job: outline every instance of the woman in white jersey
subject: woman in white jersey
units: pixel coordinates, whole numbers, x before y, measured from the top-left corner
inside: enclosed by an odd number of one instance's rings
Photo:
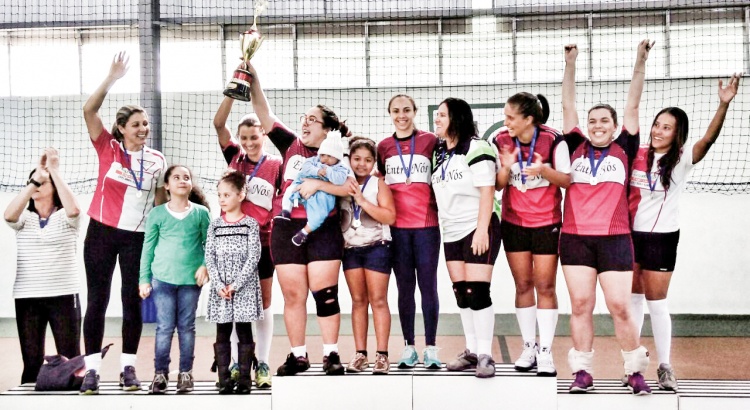
[[[136,355],[142,330],[141,303],[138,286],[140,263],[147,215],[153,207],[166,201],[163,175],[167,167],[163,154],[145,145],[151,129],[149,119],[142,107],[127,104],[118,110],[111,132],[104,128],[99,111],[110,88],[127,73],[129,58],[123,51],[114,57],[108,76],[92,94],[82,109],[90,140],[96,151],[99,162],[97,185],[88,213],[91,218],[84,243],[84,260],[86,272],[88,301],[83,325],[86,371],[81,388],[81,394],[98,394],[101,347],[104,335],[105,315],[108,305],[115,263],[119,261],[122,284],[121,296],[123,311],[120,387],[127,391],[140,390],[140,383],[135,374]]]
[[[495,151],[487,141],[478,138],[471,108],[466,101],[455,98],[448,98],[439,105],[435,121],[437,135],[441,139],[433,155],[432,186],[435,193],[443,238],[445,259],[460,313],[466,341],[466,348],[457,358],[446,365],[449,371],[475,370],[475,376],[482,378],[495,377],[495,363],[490,354],[494,329],[494,315],[490,293],[490,285],[494,263],[498,255],[501,242],[500,221],[494,210],[495,177],[497,172]]]
[[[704,136],[693,144],[687,144],[689,127],[687,114],[680,108],[672,107],[664,108],[656,115],[651,128],[649,143],[640,147],[634,162],[630,182],[629,204],[632,222],[632,234],[635,260],[632,292],[632,311],[639,332],[642,327],[644,312],[643,301],[648,305],[659,364],[657,371],[659,388],[667,390],[677,390],[677,381],[670,362],[671,338],[671,320],[666,299],[670,282],[675,265],[679,238],[679,199],[692,167],[702,160],[719,135],[730,103],[737,93],[740,75],[736,74],[730,78],[725,88],[719,79],[719,106]]]

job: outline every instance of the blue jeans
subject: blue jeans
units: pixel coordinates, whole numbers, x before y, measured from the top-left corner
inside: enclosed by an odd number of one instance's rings
[[[180,355],[179,372],[185,372],[192,370],[194,357],[195,343],[195,326],[196,312],[201,289],[195,285],[174,285],[152,278],[152,292],[157,314],[155,344],[155,373],[169,373],[170,355],[173,334],[176,326],[178,333]]]

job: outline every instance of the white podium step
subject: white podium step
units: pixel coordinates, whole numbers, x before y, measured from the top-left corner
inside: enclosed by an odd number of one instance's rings
[[[251,395],[224,395],[219,398],[218,391],[213,381],[197,381],[193,392],[185,394],[175,394],[176,381],[169,381],[169,391],[163,395],[149,395],[147,389],[151,382],[142,381],[143,387],[141,391],[131,392],[125,392],[121,390],[117,382],[100,382],[99,395],[81,396],[76,391],[66,392],[35,392],[33,384],[25,384],[0,394],[0,409],[5,410],[53,409],[102,410],[146,409],[150,410],[164,408],[195,409],[207,409],[216,408],[219,402],[221,407],[238,408],[272,409],[272,396],[270,390],[251,389]]]
[[[568,389],[573,379],[559,379],[557,383],[557,410],[630,410],[634,409],[643,410],[680,410],[678,396],[673,392],[659,390],[655,382],[647,381],[652,390],[652,395],[637,396],[633,395],[628,388],[623,386],[619,380],[605,379],[594,380],[595,389],[584,394],[570,394]]]
[[[680,410],[702,410],[711,408],[725,410],[745,410],[750,409],[750,381],[718,380],[679,380],[679,406]]]

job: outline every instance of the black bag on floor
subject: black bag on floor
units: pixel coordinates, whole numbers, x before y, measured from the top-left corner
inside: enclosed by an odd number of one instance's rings
[[[80,355],[70,359],[58,354],[44,357],[46,362],[41,366],[35,386],[35,391],[70,391],[79,390],[82,384],[84,375],[86,370],[85,367],[84,355]],[[112,344],[109,344],[102,349],[101,354],[103,359]]]

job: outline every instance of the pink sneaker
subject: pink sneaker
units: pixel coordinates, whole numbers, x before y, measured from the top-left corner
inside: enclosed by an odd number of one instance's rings
[[[594,389],[593,378],[589,373],[584,370],[581,370],[575,373],[575,379],[569,388],[569,393],[584,393]]]
[[[651,390],[641,373],[637,372],[628,376],[628,388],[632,391],[634,395],[646,395],[651,394]]]

